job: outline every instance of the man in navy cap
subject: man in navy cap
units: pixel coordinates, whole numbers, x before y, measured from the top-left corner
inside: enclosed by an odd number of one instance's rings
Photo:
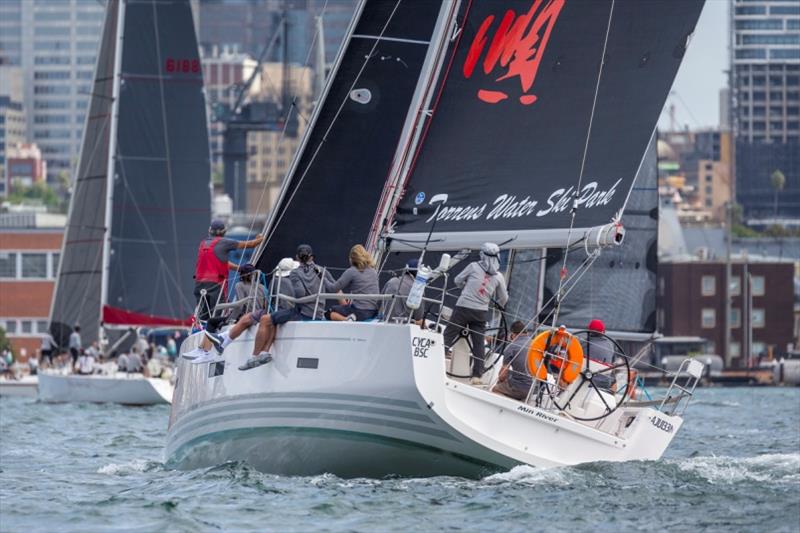
[[[216,304],[222,291],[230,269],[236,270],[237,266],[228,260],[228,255],[232,250],[254,248],[263,241],[263,236],[259,235],[254,239],[246,241],[238,241],[233,239],[225,238],[226,229],[225,224],[222,220],[214,219],[211,223],[208,236],[202,240],[199,246],[196,268],[194,277],[195,281],[194,293],[199,304],[203,298],[202,290],[205,290],[205,299],[200,306],[197,319],[206,320],[211,317],[211,312]]]
[[[404,322],[409,316],[409,312],[411,312],[413,320],[420,325],[424,314],[424,304],[414,310],[408,309],[405,303],[415,279],[418,267],[418,259],[412,258],[407,261],[406,266],[401,274],[392,278],[385,283],[382,293],[396,296],[393,300],[384,300],[381,312],[386,323],[396,322]]]

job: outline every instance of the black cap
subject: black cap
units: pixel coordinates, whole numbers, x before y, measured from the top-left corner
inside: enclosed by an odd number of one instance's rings
[[[226,228],[225,227],[225,222],[220,219],[213,219],[211,222],[210,227],[210,231],[213,232],[224,232]]]
[[[408,260],[406,264],[406,268],[411,271],[416,271],[418,268],[418,260],[417,258],[413,258]]]
[[[297,247],[296,254],[298,257],[309,256],[313,256],[313,250],[311,246],[307,244],[301,244]]]
[[[255,266],[249,263],[247,263],[239,267],[238,271],[240,275],[247,275],[253,273],[255,270]]]

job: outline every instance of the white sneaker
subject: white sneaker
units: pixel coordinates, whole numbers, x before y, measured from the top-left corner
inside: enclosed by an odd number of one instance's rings
[[[189,360],[193,360],[199,357],[208,352],[199,347],[185,353],[181,355],[185,359]]]
[[[351,314],[347,316],[346,320],[352,322],[356,322],[357,320],[357,318],[355,314]]]
[[[204,351],[204,353],[195,359],[190,362],[193,364],[200,364],[213,362],[219,358],[217,356],[217,355],[209,351],[208,352]]]
[[[482,385],[483,383],[481,378],[477,377],[471,377],[469,383],[472,385]]]

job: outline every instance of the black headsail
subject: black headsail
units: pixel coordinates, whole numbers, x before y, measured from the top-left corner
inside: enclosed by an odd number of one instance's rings
[[[270,271],[282,257],[293,255],[297,245],[305,241],[313,246],[317,260],[322,264],[339,267],[347,266],[347,253],[351,244],[366,242],[372,220],[392,163],[429,48],[434,29],[442,7],[440,2],[409,0],[370,0],[357,10],[353,27],[345,40],[323,102],[316,111],[299,152],[285,182],[281,197],[273,210],[266,231],[266,242],[258,260],[258,268]]]
[[[702,0],[673,1],[601,0],[511,0],[484,2],[467,0],[458,17],[462,32],[452,43],[427,129],[423,132],[394,221],[391,249],[399,249],[424,242],[437,219],[429,247],[435,249],[475,248],[486,239],[518,248],[567,245],[572,223],[571,243],[582,239],[589,229],[606,225],[620,215],[658,117],[702,7]],[[571,211],[577,197],[574,224]]]
[[[84,140],[52,315],[53,322],[81,325],[85,342],[95,340],[101,322],[109,326],[164,325],[187,325],[193,307],[192,278],[197,243],[206,232],[210,215],[210,169],[202,74],[189,0],[122,0],[109,2]]]

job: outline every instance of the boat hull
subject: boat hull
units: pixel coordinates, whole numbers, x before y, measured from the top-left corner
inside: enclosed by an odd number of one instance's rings
[[[0,379],[0,396],[4,396],[8,397],[12,396],[19,397],[37,397],[38,376],[27,376],[18,380]]]
[[[149,405],[170,403],[174,387],[166,380],[158,378],[146,378],[139,374],[130,374],[119,373],[110,376],[102,375],[95,375],[83,376],[73,374],[69,375],[41,372],[39,376],[38,397],[39,401],[58,403],[68,402],[113,403],[128,405]]]
[[[670,435],[645,421],[647,413],[640,409],[625,427],[624,437],[614,436],[542,410],[499,395],[446,378],[441,334],[409,325],[366,323],[297,322],[283,325],[273,349],[274,362],[246,372],[237,368],[251,355],[254,327],[226,349],[224,362],[195,365],[180,360],[165,453],[169,464],[178,468],[208,467],[228,461],[245,461],[261,471],[286,475],[308,475],[330,473],[346,477],[399,475],[410,476],[455,475],[474,477],[524,464],[544,467],[600,460],[654,459],[660,457],[681,421],[670,416]],[[199,341],[199,335],[188,338],[181,351],[193,349]]]

